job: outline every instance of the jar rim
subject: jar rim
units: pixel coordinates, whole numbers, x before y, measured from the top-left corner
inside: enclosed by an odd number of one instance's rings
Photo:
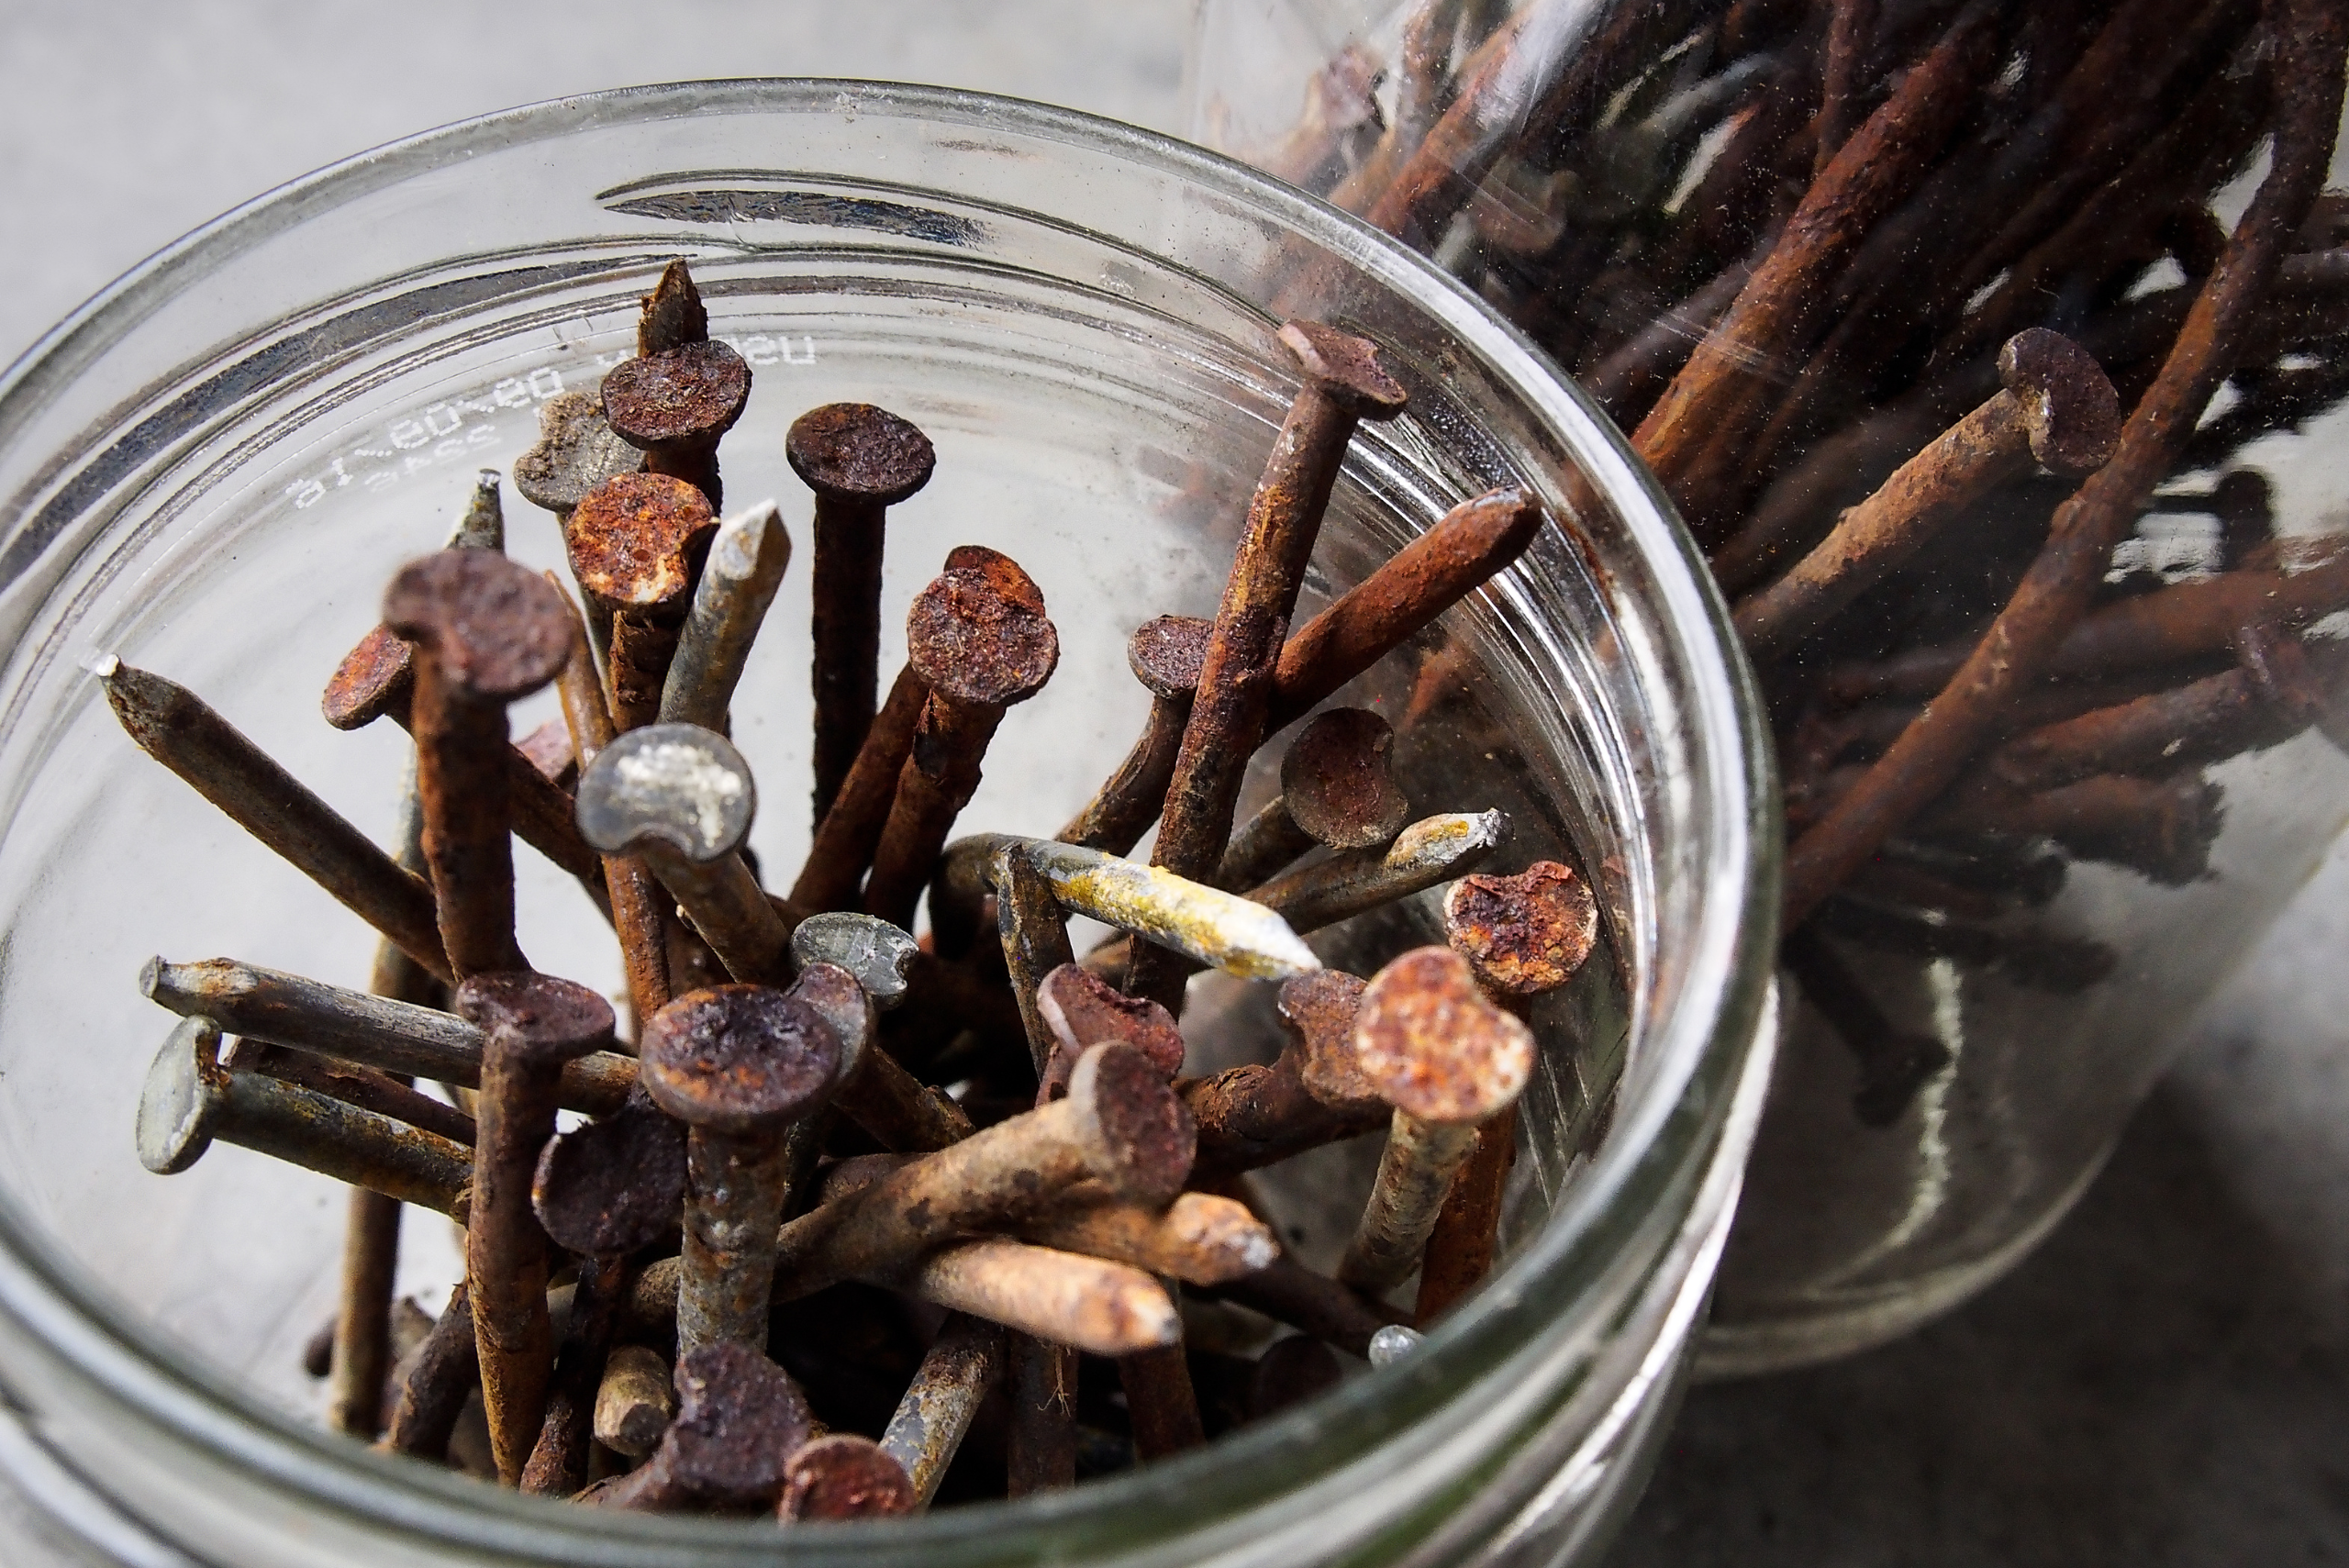
[[[1246,1510],[1292,1487],[1264,1480],[1261,1458],[1276,1452],[1326,1475],[1374,1451],[1386,1431],[1524,1346],[1677,1187],[1687,1186],[1718,1138],[1762,1018],[1775,950],[1779,843],[1771,755],[1752,681],[1718,593],[1668,500],[1612,426],[1542,350],[1433,263],[1348,214],[1224,157],[1145,129],[1054,106],[956,89],[828,79],[753,78],[635,87],[559,99],[483,116],[384,145],[284,185],[191,232],[100,292],[43,337],[0,377],[0,447],[8,444],[45,390],[72,377],[195,277],[313,215],[494,148],[559,139],[582,128],[696,115],[853,112],[1013,129],[1041,140],[1080,143],[1215,192],[1342,255],[1373,282],[1406,295],[1495,368],[1566,447],[1572,462],[1615,506],[1635,547],[1651,560],[1687,683],[1681,700],[1714,765],[1691,784],[1712,825],[1695,930],[1673,933],[1678,1003],[1667,1015],[1633,1014],[1634,1050],[1655,1073],[1531,1237],[1491,1283],[1435,1328],[1412,1357],[1413,1375],[1357,1378],[1324,1401],[1309,1444],[1295,1412],[1145,1471],[1051,1496],[864,1529],[877,1550],[983,1548],[1041,1524],[1120,1538],[1119,1519],[1161,1493],[1196,1511]],[[265,1407],[172,1354],[156,1333],[44,1262],[48,1245],[0,1207],[0,1312],[17,1318],[125,1404],[332,1507],[447,1535],[451,1501],[507,1544],[547,1546],[551,1512],[535,1502],[377,1458]],[[708,1548],[743,1540],[735,1525],[598,1518],[597,1533]]]

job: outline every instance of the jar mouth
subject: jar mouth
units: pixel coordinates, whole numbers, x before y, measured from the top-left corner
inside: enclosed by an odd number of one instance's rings
[[[865,114],[1082,145],[1217,195],[1319,247],[1421,309],[1511,388],[1564,450],[1570,466],[1616,509],[1627,544],[1649,563],[1657,624],[1668,629],[1678,717],[1703,743],[1690,777],[1672,781],[1707,831],[1683,860],[1656,874],[1701,892],[1675,905],[1690,918],[1626,944],[1632,1000],[1631,1059],[1612,1130],[1560,1195],[1542,1228],[1486,1286],[1437,1327],[1406,1363],[1353,1380],[1328,1396],[1191,1454],[1057,1495],[860,1528],[854,1538],[818,1526],[793,1537],[817,1557],[958,1549],[978,1561],[1041,1525],[1077,1553],[1135,1545],[1133,1518],[1164,1503],[1203,1518],[1235,1514],[1359,1462],[1556,1327],[1616,1253],[1683,1199],[1720,1132],[1763,1013],[1775,946],[1779,847],[1770,756],[1750,674],[1695,546],[1623,439],[1547,356],[1434,265],[1357,219],[1230,160],[1153,133],[1064,109],[956,90],[862,82],[751,79],[641,87],[567,98],[490,115],[384,146],[280,188],[190,234],[94,297],[0,376],[0,450],[17,440],[34,409],[197,276],[317,214],[473,156],[618,124],[744,113]],[[157,1333],[89,1286],[25,1218],[0,1204],[0,1307],[127,1406],[332,1507],[426,1534],[447,1535],[461,1512],[476,1543],[550,1551],[580,1516],[364,1452],[239,1393],[212,1368],[189,1368]],[[642,1562],[662,1544],[720,1559],[750,1540],[736,1523],[596,1516],[591,1536]],[[6,553],[43,548],[12,506]]]

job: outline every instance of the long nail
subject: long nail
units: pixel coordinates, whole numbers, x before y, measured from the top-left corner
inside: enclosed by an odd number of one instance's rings
[[[976,1415],[981,1399],[1002,1377],[1005,1366],[1002,1331],[996,1325],[965,1316],[951,1317],[925,1358],[879,1441],[882,1451],[899,1464],[911,1483],[917,1512],[927,1508]]]
[[[1765,662],[1779,656],[1888,575],[1978,499],[2035,461],[2060,473],[2083,474],[2100,467],[2114,450],[2122,418],[2118,395],[2097,361],[2066,338],[2034,328],[2009,340],[1998,357],[2003,388],[1911,459],[1867,500],[1843,513],[1826,539],[1778,581],[1738,604],[1732,621],[1753,658]]]
[[[965,545],[950,553],[946,570],[916,597],[907,620],[908,663],[930,690],[863,893],[864,911],[905,927],[911,923],[918,900],[957,817],[979,786],[984,754],[1006,710],[1040,692],[1057,666],[1060,643],[1037,587],[1015,562],[995,551]]]
[[[567,554],[573,574],[591,603],[604,606],[612,620],[608,678],[613,722],[624,732],[656,721],[666,674],[690,604],[695,577],[718,521],[702,492],[684,480],[662,474],[629,473],[607,481],[584,496],[563,525]]]
[[[655,725],[625,732],[594,760],[582,774],[576,799],[579,826],[587,842],[605,853],[637,855],[651,868],[734,979],[750,984],[786,982],[791,973],[789,947],[792,925],[769,900],[740,855],[756,810],[756,789],[748,763],[729,742],[714,732],[689,725]]]
[[[1206,1435],[1184,1348],[1179,1343],[1119,1357],[1117,1368],[1127,1403],[1137,1461],[1146,1463],[1205,1445]]]
[[[595,1403],[625,1292],[629,1270],[626,1259],[612,1256],[582,1260],[577,1268],[571,1306],[557,1351],[540,1426],[518,1479],[518,1489],[526,1495],[568,1498],[581,1488],[589,1464]]]
[[[880,712],[874,717],[844,778],[818,825],[806,863],[791,889],[791,902],[810,910],[843,910],[858,904],[860,888],[888,820],[899,780],[913,746],[916,730],[929,700],[928,685],[909,665],[900,671]]]
[[[1267,734],[1275,733],[1310,710],[1518,559],[1534,539],[1546,515],[1539,502],[1524,490],[1502,488],[1461,504],[1296,632],[1280,651]]]
[[[640,1045],[643,1085],[662,1109],[689,1126],[688,1171],[678,1323],[680,1351],[723,1342],[764,1345],[777,1231],[785,1204],[782,1131],[820,1104],[832,1088],[840,1064],[840,1042],[821,1015],[807,1003],[764,987],[739,985],[687,994],[646,1022]]]
[[[1253,1309],[1357,1357],[1367,1358],[1373,1339],[1384,1329],[1404,1323],[1408,1316],[1381,1300],[1369,1297],[1328,1276],[1319,1274],[1284,1256],[1259,1271],[1214,1288],[1208,1294]]]
[[[150,1065],[139,1103],[135,1140],[142,1165],[157,1174],[174,1174],[192,1167],[217,1140],[235,1144],[418,1207],[449,1213],[473,1175],[469,1152],[451,1140],[262,1074],[228,1069],[219,1064],[220,1031],[216,1021],[200,1017],[183,1019]]]
[[[636,856],[603,855],[601,861],[613,925],[618,938],[634,1018],[646,1018],[673,998],[667,952],[671,902],[649,868]],[[587,628],[570,595],[551,570],[546,580],[558,589],[573,617],[573,655],[557,682],[558,694],[577,768],[583,772],[617,738],[607,695],[589,647]],[[567,803],[566,826],[576,835],[576,777]]]
[[[1385,720],[1364,709],[1337,709],[1319,714],[1304,728],[1284,754],[1280,772],[1281,792],[1235,833],[1210,881],[1217,886],[1239,891],[1257,887],[1317,845],[1343,852],[1388,844],[1409,820],[1409,802],[1391,776],[1392,731]]]
[[[1007,1392],[1011,1407],[1006,1436],[1007,1496],[1013,1498],[1074,1486],[1076,1477],[1075,1406],[1079,1363],[1075,1347],[1015,1333],[1007,1340]]]
[[[451,1014],[224,959],[174,965],[156,957],[142,969],[139,987],[150,999],[183,1017],[203,1015],[244,1036],[403,1075],[431,1078],[468,1087],[480,1086],[486,1047],[483,1030]],[[637,1062],[615,1051],[600,1051],[563,1066],[557,1098],[562,1107],[601,1116],[620,1108],[636,1081]]]
[[[810,1440],[793,1454],[785,1465],[785,1485],[777,1515],[785,1521],[893,1517],[918,1512],[921,1504],[912,1482],[899,1463],[873,1440],[852,1433],[833,1433]]]
[[[245,1039],[233,1043],[222,1055],[222,1063],[233,1069],[247,1070],[328,1096],[471,1147],[478,1132],[473,1118],[452,1105],[417,1091],[400,1079],[374,1069],[321,1057],[304,1051]]]
[[[448,1304],[408,1369],[384,1434],[384,1445],[392,1451],[433,1461],[444,1461],[451,1435],[480,1375],[470,1304],[462,1281],[454,1286]]]
[[[849,971],[830,962],[803,962],[801,974],[788,994],[814,1007],[832,1029],[842,1050],[839,1083],[831,1099],[840,1111],[885,1149],[896,1152],[928,1152],[947,1147],[970,1135],[974,1126],[963,1109],[941,1092],[920,1083],[879,1045],[874,1000]]]
[[[809,1439],[813,1422],[805,1397],[788,1374],[750,1346],[719,1341],[679,1356],[674,1378],[680,1407],[650,1462],[625,1476],[593,1488],[582,1498],[606,1507],[644,1511],[770,1511],[785,1487],[785,1464]]]
[[[1404,408],[1405,392],[1379,362],[1375,346],[1316,324],[1292,321],[1281,328],[1280,340],[1306,372],[1306,383],[1290,409],[1253,500],[1203,662],[1197,695],[1173,773],[1152,860],[1176,875],[1199,879],[1210,874],[1230,837],[1237,798],[1248,761],[1266,735],[1282,641],[1331,491],[1357,421],[1392,417]],[[1155,949],[1136,948],[1125,989],[1180,1010],[1181,967]]]
[[[540,439],[514,462],[512,474],[517,489],[530,502],[552,513],[567,532],[570,517],[585,496],[610,479],[642,470],[642,455],[612,432],[603,415],[599,396],[569,391],[557,394],[540,406]],[[612,622],[609,606],[591,597],[586,607],[590,641],[597,672],[608,663]]]
[[[517,1485],[540,1432],[555,1348],[546,1304],[547,1240],[531,1207],[531,1191],[540,1151],[554,1131],[562,1065],[611,1043],[615,1018],[602,996],[582,985],[527,972],[473,973],[461,985],[455,1001],[461,1015],[484,1031],[485,1048],[476,1114],[480,1129],[473,1157],[473,1189],[466,1235],[466,1284],[473,1310],[493,1453],[501,1481]]]
[[[819,826],[847,777],[874,717],[886,507],[910,497],[926,484],[935,466],[935,452],[929,439],[907,420],[867,404],[833,404],[810,410],[794,422],[786,435],[785,458],[816,495],[812,569],[815,714],[813,818]]]
[[[1022,851],[1050,883],[1055,897],[1064,909],[1107,923],[1198,962],[1247,979],[1277,979],[1319,968],[1319,962],[1287,922],[1258,903],[1128,860],[1052,841],[1028,840]]]
[[[629,1459],[641,1459],[652,1452],[675,1417],[677,1405],[667,1361],[650,1348],[626,1344],[611,1351],[596,1393],[593,1430],[596,1441]]]
[[[1283,984],[1276,1006],[1286,1039],[1279,1056],[1270,1065],[1248,1064],[1178,1086],[1199,1130],[1195,1178],[1208,1184],[1283,1161],[1311,1148],[1371,1132],[1389,1123],[1392,1109],[1360,1070],[1353,1047],[1353,1029],[1365,983],[1353,975],[1326,969]]]
[[[338,1310],[332,1331],[333,1355],[328,1399],[329,1419],[336,1429],[366,1440],[376,1438],[383,1427],[385,1383],[391,1369],[390,1320],[403,1206],[395,1200],[362,1188],[353,1188],[348,1197]]]
[[[1053,1097],[1047,1086],[1055,1081],[1054,1063],[1057,1039],[1041,1004],[1041,989],[1050,975],[1072,965],[1074,957],[1065,917],[1046,878],[1015,844],[999,848],[992,862],[990,879],[996,892],[998,935],[1005,969],[1040,1084],[1037,1105]],[[1058,1064],[1057,1082],[1063,1088],[1075,1059],[1074,1053]]]
[[[1406,954],[1383,968],[1365,989],[1356,1018],[1355,1040],[1362,1071],[1397,1109],[1369,1204],[1337,1272],[1341,1282],[1364,1292],[1384,1293],[1415,1270],[1450,1182],[1475,1146],[1476,1127],[1513,1104],[1530,1074],[1534,1054],[1533,1038],[1521,1021],[1486,1002],[1466,962],[1448,949],[1428,948]]]
[[[1922,819],[1927,828],[1989,828],[2026,837],[2048,837],[2076,857],[2124,866],[2164,886],[2182,886],[2204,877],[2223,816],[2223,786],[2190,773],[2159,781],[2102,773],[2040,792],[2016,790],[1993,778],[1979,779],[1955,792]]]
[[[453,979],[439,929],[432,887],[425,880],[404,869],[191,693],[171,682],[108,657],[97,668],[110,705],[129,738],[441,981]]]
[[[337,730],[357,730],[384,717],[410,731],[414,718],[415,654],[412,646],[386,626],[378,625],[343,660],[329,681],[320,705],[324,717]],[[514,833],[564,872],[581,880],[598,903],[607,902],[601,862],[577,833],[570,795],[547,778],[518,747],[508,744],[503,763]]]
[[[1162,809],[1190,711],[1213,622],[1200,617],[1162,616],[1141,625],[1128,640],[1129,667],[1152,695],[1152,706],[1142,732],[1126,756],[1088,803],[1055,837],[1061,841],[1119,855],[1129,854]]]
[[[1162,1211],[1130,1204],[1104,1204],[1039,1216],[1018,1226],[1020,1238],[1036,1245],[1106,1259],[1195,1284],[1219,1285],[1268,1266],[1280,1251],[1273,1232],[1237,1201],[1208,1194],[1189,1191]]]
[[[402,569],[385,594],[383,620],[417,645],[416,690],[411,710],[425,825],[424,840],[448,959],[457,976],[527,968],[515,939],[507,773],[507,704],[550,684],[571,654],[569,613],[557,594],[533,573],[498,554],[483,550],[447,550]]]
[[[1464,873],[1510,840],[1511,828],[1506,813],[1493,810],[1472,814],[1447,814],[1424,818],[1404,829],[1388,846],[1348,852],[1303,867],[1249,892],[1250,900],[1279,914],[1295,932],[1310,932],[1426,889]]]
[[[1193,1136],[1187,1117],[1156,1069],[1139,1052],[1115,1043],[1095,1048],[1079,1062],[1067,1098],[988,1128],[947,1149],[924,1156],[862,1192],[791,1222],[780,1240],[778,1290],[798,1297],[842,1279],[887,1273],[957,1233],[992,1228],[1063,1201],[1066,1188],[1089,1178],[1136,1202],[1166,1202],[1179,1190],[1191,1163]]]
[[[1543,860],[1513,876],[1473,875],[1459,879],[1446,893],[1443,916],[1447,944],[1468,962],[1479,985],[1500,1006],[1524,1018],[1532,1001],[1564,987],[1583,966],[1598,937],[1597,903],[1588,884],[1562,863]],[[1489,1273],[1497,1252],[1498,1222],[1516,1144],[1516,1107],[1513,1104],[1481,1125],[1475,1149],[1453,1183],[1426,1244],[1413,1319],[1424,1329]]]
[[[1046,973],[1036,987],[1035,1008],[1052,1045],[1041,1073],[1037,1104],[1045,1104],[1063,1096],[1075,1062],[1093,1046],[1118,1040],[1138,1051],[1170,1082],[1180,1072],[1186,1051],[1186,1041],[1171,1015],[1158,1004],[1130,997],[1073,962],[1064,962]]]
[[[712,542],[663,686],[658,719],[663,723],[693,723],[715,730],[724,729],[731,698],[760,628],[780,586],[791,556],[791,541],[772,499],[722,521]]]
[[[850,972],[880,1012],[891,1011],[904,1002],[921,950],[912,936],[901,928],[860,913],[827,912],[808,916],[794,930],[791,946],[794,960],[803,969],[813,963],[835,964]]]
[[[719,441],[746,407],[751,378],[748,365],[731,347],[720,340],[707,339],[625,360],[607,372],[601,387],[602,411],[614,434],[644,452],[647,472],[681,479],[701,490],[713,510],[723,505],[717,454]]]

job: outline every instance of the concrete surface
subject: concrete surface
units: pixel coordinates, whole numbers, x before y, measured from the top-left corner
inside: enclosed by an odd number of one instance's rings
[[[2198,1029],[2196,1043],[2077,1213],[2010,1280],[1913,1340],[1829,1369],[1695,1391],[1653,1489],[1617,1553],[1622,1568],[1659,1565],[2319,1562],[2349,1560],[2349,979],[2337,958],[2349,940],[2349,856],[2340,853]],[[173,6],[0,0],[0,346],[9,359],[92,291],[184,230],[285,179],[386,139],[477,112],[597,87],[707,75],[877,74],[1010,91],[1174,129],[1189,0],[863,0],[858,4],[509,0],[490,6],[414,0],[392,8],[331,0],[193,0]]]

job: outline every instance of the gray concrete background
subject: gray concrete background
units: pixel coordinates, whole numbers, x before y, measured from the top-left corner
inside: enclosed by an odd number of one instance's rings
[[[2188,1052],[2079,1210],[2019,1273],[1944,1322],[1887,1350],[1805,1373],[1697,1390],[1616,1560],[1626,1568],[1727,1564],[2197,1564],[2349,1562],[2349,853],[2339,853],[2199,1025]],[[470,115],[578,91],[696,76],[801,74],[887,76],[1014,92],[1174,130],[1190,0],[855,0],[855,4],[505,0],[501,3],[193,0],[175,5],[0,1],[0,358],[11,358],[90,293],[184,230],[283,181],[390,139]]]

